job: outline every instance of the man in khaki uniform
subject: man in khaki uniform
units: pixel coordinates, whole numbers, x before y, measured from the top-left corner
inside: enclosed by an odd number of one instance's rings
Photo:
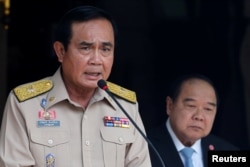
[[[116,28],[112,19],[104,10],[89,6],[82,6],[73,9],[66,13],[59,24],[55,36],[54,49],[61,65],[52,77],[48,77],[34,82],[25,84],[17,87],[10,92],[6,104],[2,122],[0,138],[0,167],[25,167],[29,166],[38,167],[146,167],[151,167],[151,165],[147,142],[108,94],[103,90],[97,87],[97,82],[102,79],[107,80],[111,72],[113,62]],[[129,90],[121,87],[111,82],[107,82],[109,88],[117,100],[125,109],[141,130],[146,133],[138,110],[138,105],[135,92]]]

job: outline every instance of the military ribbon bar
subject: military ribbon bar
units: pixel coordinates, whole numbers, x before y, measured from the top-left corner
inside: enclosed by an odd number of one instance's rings
[[[129,119],[127,118],[115,117],[105,116],[104,119],[104,125],[108,127],[118,127],[125,128],[129,128]]]

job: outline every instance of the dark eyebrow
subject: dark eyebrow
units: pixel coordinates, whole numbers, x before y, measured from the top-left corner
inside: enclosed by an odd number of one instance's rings
[[[101,43],[105,46],[113,47],[113,44],[110,42],[103,42]]]
[[[190,98],[186,98],[182,101],[184,102],[195,101],[194,99]]]
[[[82,41],[81,43],[80,41],[80,45],[83,46],[89,46],[93,45],[93,42]],[[110,42],[102,42],[102,45],[107,46],[113,47],[113,44]]]
[[[79,45],[85,45],[89,46],[93,44],[94,43],[83,41],[79,43],[81,44]]]
[[[194,99],[190,98],[186,98],[183,100],[184,102],[195,101]],[[210,105],[216,107],[217,106],[216,103],[210,102],[207,103]]]
[[[216,103],[210,102],[208,102],[208,104],[213,106],[216,107],[217,106]]]

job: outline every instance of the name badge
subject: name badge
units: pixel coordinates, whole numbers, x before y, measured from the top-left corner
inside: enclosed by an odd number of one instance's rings
[[[37,122],[37,126],[40,127],[60,127],[60,121],[58,120],[40,120],[38,121]]]

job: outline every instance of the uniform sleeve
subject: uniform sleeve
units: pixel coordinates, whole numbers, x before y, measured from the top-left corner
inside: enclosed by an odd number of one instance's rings
[[[0,136],[0,167],[28,167],[34,165],[35,163],[34,159],[29,149],[29,140],[25,122],[21,105],[17,100],[13,93],[11,92],[8,96],[3,115]]]
[[[149,153],[148,144],[147,142],[135,127],[134,133],[135,135],[135,140],[129,147],[126,157],[126,167],[151,167],[151,162]],[[136,107],[137,109],[134,118],[134,120],[138,126],[143,132],[146,135],[145,129],[140,115],[138,109],[138,103],[136,103]]]

